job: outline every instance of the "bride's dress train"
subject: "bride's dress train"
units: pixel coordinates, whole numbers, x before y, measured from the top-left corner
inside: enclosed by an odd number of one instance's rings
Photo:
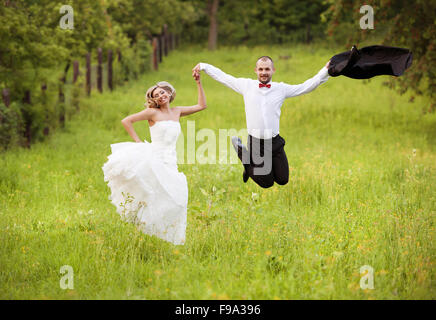
[[[117,211],[125,221],[137,224],[141,231],[147,234],[156,236],[174,244],[184,244],[187,219],[187,211],[188,191],[186,178],[184,174],[178,171],[177,165],[176,142],[181,131],[180,122],[169,120],[155,122],[150,128],[151,144],[144,140],[144,143],[126,142],[111,144],[112,154],[108,156],[108,160],[103,166],[104,178],[111,190],[110,200],[115,206]]]

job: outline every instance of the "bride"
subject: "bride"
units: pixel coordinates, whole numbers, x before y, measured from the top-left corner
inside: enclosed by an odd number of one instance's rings
[[[170,107],[170,103],[175,99],[176,91],[172,85],[165,81],[159,82],[146,91],[146,109],[138,113],[128,116],[121,121],[126,130],[135,142],[124,142],[111,144],[112,154],[108,155],[108,160],[103,166],[104,179],[111,190],[110,200],[123,220],[137,224],[140,230],[146,234],[153,235],[177,245],[184,245],[187,219],[188,188],[185,175],[178,171],[177,165],[176,142],[181,131],[179,118],[202,110],[207,107],[205,96],[199,77],[195,77],[198,90],[198,104],[186,107]],[[148,120],[152,143],[146,141],[142,142],[134,130],[132,123],[143,120]]]

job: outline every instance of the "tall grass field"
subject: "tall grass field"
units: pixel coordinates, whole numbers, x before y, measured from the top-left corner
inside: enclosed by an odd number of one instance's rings
[[[341,77],[331,78],[311,93],[286,100],[282,108],[280,134],[286,141],[285,150],[289,161],[290,179],[288,185],[262,189],[251,180],[244,184],[242,180],[242,165],[225,163],[207,164],[185,162],[178,167],[187,176],[189,193],[186,245],[178,246],[139,232],[134,225],[122,221],[108,198],[110,191],[103,179],[102,167],[111,151],[109,144],[132,140],[119,121],[126,116],[143,110],[145,90],[158,81],[167,80],[178,90],[174,105],[189,106],[197,103],[197,89],[190,70],[199,62],[210,63],[235,76],[255,78],[254,67],[257,57],[267,55],[273,57],[277,71],[272,80],[298,84],[315,75],[337,51],[318,46],[288,46],[223,48],[213,53],[196,47],[180,49],[165,57],[157,72],[151,72],[111,93],[93,93],[91,97],[82,101],[80,113],[67,121],[66,127],[28,149],[12,149],[0,155],[0,299],[366,299],[435,299],[436,129],[436,114],[422,112],[430,104],[426,98],[417,97],[410,103],[411,93],[400,95],[382,85],[388,76],[381,76],[365,81]],[[218,135],[220,129],[246,129],[243,97],[202,73],[208,108],[192,116],[181,118],[182,132],[186,140],[189,121],[195,121],[195,130],[210,129]],[[62,266],[70,266],[73,273],[71,288],[62,288]],[[151,140],[147,122],[136,122],[134,126],[141,139]],[[228,140],[227,152],[235,152]]]

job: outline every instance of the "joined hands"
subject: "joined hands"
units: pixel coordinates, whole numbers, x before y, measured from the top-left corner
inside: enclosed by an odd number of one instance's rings
[[[200,83],[200,72],[201,72],[200,68],[200,64],[197,64],[192,70],[192,75],[194,79],[197,83]]]

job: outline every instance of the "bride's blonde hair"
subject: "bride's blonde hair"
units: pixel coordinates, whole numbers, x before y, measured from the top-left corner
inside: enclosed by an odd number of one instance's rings
[[[158,108],[159,107],[157,102],[155,98],[153,98],[153,93],[155,89],[160,88],[164,89],[166,91],[170,94],[170,103],[173,101],[176,95],[176,91],[173,86],[169,83],[165,81],[161,81],[156,84],[148,89],[145,96],[146,102],[144,105],[144,107],[154,108]]]

